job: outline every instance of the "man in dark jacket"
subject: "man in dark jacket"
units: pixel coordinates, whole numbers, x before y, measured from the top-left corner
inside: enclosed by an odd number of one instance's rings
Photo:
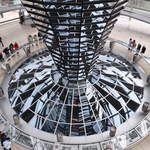
[[[4,60],[3,55],[4,54],[0,53],[0,62],[3,62]]]
[[[141,54],[144,54],[146,50],[146,47],[144,45],[141,50]]]
[[[9,52],[9,48],[7,46],[5,49],[4,47],[3,53],[5,53],[6,57],[9,57],[10,53]]]

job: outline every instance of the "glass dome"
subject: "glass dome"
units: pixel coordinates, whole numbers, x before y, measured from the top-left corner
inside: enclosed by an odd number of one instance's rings
[[[81,136],[97,134],[109,130],[110,126],[118,126],[126,121],[138,108],[140,106],[143,95],[143,88],[142,81],[136,69],[131,67],[131,65],[121,57],[113,55],[110,56],[106,54],[100,54],[93,70],[86,81],[86,84],[82,84],[75,87],[72,87],[68,81],[63,79],[56,68],[48,51],[45,51],[39,55],[35,55],[34,57],[30,58],[20,65],[12,77],[9,84],[9,96],[10,102],[13,108],[20,116],[24,120],[33,127],[54,134],[61,133],[67,136]]]
[[[39,32],[43,37],[48,49],[48,50],[30,58],[19,67],[13,75],[9,85],[9,97],[11,105],[20,116],[24,120],[29,124],[38,129],[54,134],[61,133],[66,136],[86,136],[101,133],[108,130],[112,126],[118,126],[127,120],[138,108],[141,102],[143,95],[143,87],[141,79],[138,73],[134,67],[122,58],[109,53],[105,53],[104,48],[105,42],[113,27],[120,13],[127,1],[127,0],[74,0],[46,0],[42,1],[26,0],[22,0],[23,4],[27,9],[31,16]]]

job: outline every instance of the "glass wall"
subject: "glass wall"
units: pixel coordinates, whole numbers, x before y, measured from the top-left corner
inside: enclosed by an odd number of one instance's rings
[[[20,0],[0,0],[0,6],[7,6],[19,4],[21,3]]]
[[[148,11],[150,11],[150,0],[129,0],[128,7],[131,7],[141,9]]]

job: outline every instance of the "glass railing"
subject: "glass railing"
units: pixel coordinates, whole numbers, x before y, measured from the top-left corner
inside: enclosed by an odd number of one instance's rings
[[[150,57],[144,56],[145,61],[149,64],[150,64]]]
[[[0,0],[0,7],[3,6],[9,6],[21,4],[21,1],[19,0]]]
[[[134,144],[142,139],[149,134],[150,130],[150,115],[148,115],[133,129],[119,136],[112,138],[109,140],[103,141],[98,143],[90,144],[79,145],[63,144],[53,143],[49,141],[45,141],[41,139],[39,139],[23,132],[23,131],[17,128],[8,122],[4,117],[5,116],[0,115],[0,127],[2,128],[1,126],[4,125],[5,127],[3,130],[11,139],[14,142],[28,149],[40,150],[44,149],[45,150],[53,150],[53,148],[56,144],[60,146],[60,149],[58,150],[106,150],[110,148],[111,148],[114,150],[122,150]]]
[[[127,6],[131,8],[135,8],[143,10],[150,11],[150,0],[129,0],[129,2]]]
[[[10,53],[9,56],[3,56],[4,60],[0,62],[0,65],[4,65],[10,62],[10,60],[14,60],[14,57],[19,55],[21,53],[23,57],[27,57],[35,51],[35,52],[40,51],[46,50],[45,49],[45,44],[43,44],[43,40],[41,39],[39,40],[38,41],[38,45],[35,41],[29,44],[30,43],[27,43],[21,46],[20,47],[18,50],[13,50],[13,53]],[[19,57],[18,60],[19,62]]]
[[[5,115],[0,114],[0,128],[10,137],[12,141],[28,149],[37,150],[53,150],[54,147],[56,147],[60,150],[122,150],[138,142],[148,135],[149,135],[150,129],[150,114],[147,114],[141,122],[139,123],[132,129],[128,131],[124,131],[124,133],[118,136],[116,136],[107,140],[101,141],[96,143],[88,144],[72,144],[54,143],[50,141],[45,141],[31,135],[27,134],[23,131],[12,124],[3,116]],[[24,53],[24,57],[27,57],[31,55],[29,55],[25,51],[29,46],[29,44],[25,44],[19,50],[4,61],[5,65],[9,60],[10,59],[14,59],[13,55],[16,54],[16,56],[18,51],[21,54],[22,51]],[[111,41],[113,41],[115,45],[118,45],[122,47],[119,47],[126,51],[128,50],[128,44],[125,43],[120,41],[115,41],[111,39]],[[109,49],[107,46],[109,46],[110,42],[109,40],[106,45],[106,50]],[[45,48],[45,46],[43,50],[47,50]],[[137,51],[134,48],[133,51]],[[31,48],[31,53],[33,52]]]
[[[106,49],[110,49],[110,45],[112,46],[112,49],[116,47],[114,46],[121,46],[122,48],[123,49],[127,51],[129,51],[130,48],[130,52],[131,51],[135,53],[138,53],[139,56],[144,56],[145,54],[146,53],[142,54],[141,52],[141,48],[140,50],[137,50],[136,46],[135,48],[128,46],[130,45],[124,42],[119,40],[115,40],[111,38],[108,38],[107,42],[106,43]],[[113,44],[111,45],[110,43],[111,43]],[[149,58],[150,58],[150,57],[146,57]]]

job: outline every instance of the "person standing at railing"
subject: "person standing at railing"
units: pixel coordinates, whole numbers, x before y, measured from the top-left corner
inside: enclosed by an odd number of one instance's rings
[[[141,48],[141,44],[139,43],[138,43],[136,52],[139,53]]]
[[[37,47],[38,45],[38,36],[35,34],[33,37],[34,41]]]
[[[33,39],[32,35],[29,35],[28,38],[29,46],[33,46]]]
[[[14,51],[15,50],[18,50],[19,49],[19,45],[16,41],[13,46]]]
[[[19,13],[19,17],[20,21],[19,23],[23,24],[25,20],[25,18],[24,11],[20,9]]]
[[[14,48],[12,47],[14,47],[12,42],[11,44],[10,42],[9,46],[9,50],[11,54],[14,52]]]
[[[4,60],[3,55],[4,54],[0,53],[0,62],[3,62]]]
[[[146,50],[146,47],[144,45],[141,50],[141,54],[144,54]]]
[[[132,38],[129,39],[128,50],[131,50],[132,40]]]
[[[9,49],[7,46],[6,48],[4,48],[3,52],[7,58],[8,57],[10,56]]]
[[[19,51],[16,50],[20,49],[19,48],[19,45],[16,41],[13,46],[13,50],[14,50],[17,51],[17,56],[18,54],[19,56]]]
[[[0,13],[1,18],[4,18],[4,14],[2,13]]]
[[[136,41],[134,39],[131,43],[132,50],[136,48]]]
[[[2,46],[3,47],[4,47],[4,43],[3,42],[2,37],[0,37],[0,43]]]
[[[43,40],[42,42],[43,37],[41,33],[42,32],[38,32],[39,44],[41,42],[42,44]]]

